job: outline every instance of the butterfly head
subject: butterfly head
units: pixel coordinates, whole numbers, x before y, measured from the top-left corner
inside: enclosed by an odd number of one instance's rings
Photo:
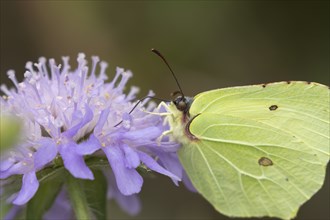
[[[178,110],[183,112],[186,113],[188,112],[191,105],[193,101],[193,98],[189,97],[181,96],[179,96],[173,100],[173,102]]]

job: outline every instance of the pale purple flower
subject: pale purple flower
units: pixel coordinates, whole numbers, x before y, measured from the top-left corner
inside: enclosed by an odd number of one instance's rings
[[[7,178],[12,175],[21,174],[23,175],[22,180],[22,187],[16,198],[13,200],[13,204],[20,205],[24,204],[31,199],[36,192],[39,186],[39,183],[36,176],[36,171],[37,169],[34,164],[34,154],[27,148],[19,147],[16,152],[12,152],[12,156],[2,162],[0,168],[0,178],[3,179]]]
[[[0,98],[1,110],[6,114],[13,114],[21,118],[23,125],[23,134],[17,147],[3,157],[1,162],[0,177],[2,179],[18,174],[23,175],[22,187],[13,203],[20,206],[30,200],[38,189],[39,183],[36,176],[36,172],[51,164],[56,157],[62,158],[66,169],[76,178],[93,179],[93,174],[84,161],[84,155],[99,154],[105,154],[113,171],[117,186],[121,194],[128,196],[140,192],[143,180],[136,168],[142,164],[154,171],[168,176],[176,183],[181,180],[183,170],[175,153],[179,145],[165,138],[159,141],[159,137],[167,128],[161,116],[147,113],[155,111],[155,104],[151,103],[147,105],[147,100],[143,101],[131,114],[127,114],[134,106],[138,88],[132,87],[128,94],[124,94],[125,85],[133,73],[117,67],[115,78],[110,82],[104,82],[108,79],[105,71],[108,65],[104,62],[99,62],[99,57],[92,57],[92,64],[90,70],[83,54],[78,54],[78,66],[74,71],[70,70],[69,57],[63,57],[63,65],[56,65],[54,59],[50,59],[47,66],[45,58],[41,58],[37,64],[27,63],[24,82],[18,83],[13,71],[8,71],[8,75],[16,88],[10,90],[2,84],[1,91],[6,95]],[[98,67],[100,74],[95,74]],[[123,122],[115,127],[121,121]]]

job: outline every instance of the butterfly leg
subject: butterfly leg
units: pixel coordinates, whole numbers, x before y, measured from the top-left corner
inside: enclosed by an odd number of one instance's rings
[[[168,111],[168,105],[166,103],[162,102],[161,102],[156,109],[158,111],[160,111],[161,107],[164,107],[165,108],[167,112],[153,112],[147,111],[145,110],[144,112],[155,115],[163,116],[167,116],[172,114]]]
[[[170,130],[166,130],[168,131],[165,131],[161,134],[162,135],[157,138],[157,143],[159,146],[161,142],[164,136],[165,136],[172,133],[174,131]]]

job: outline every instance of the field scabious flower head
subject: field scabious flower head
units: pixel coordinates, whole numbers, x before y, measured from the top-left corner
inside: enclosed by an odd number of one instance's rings
[[[5,95],[0,98],[2,114],[13,114],[21,119],[24,131],[17,146],[9,154],[5,154],[1,159],[0,179],[4,179],[17,174],[22,175],[22,186],[13,203],[17,205],[22,205],[28,202],[34,195],[39,187],[39,183],[36,173],[54,162],[54,158],[61,158],[65,168],[76,178],[93,180],[93,173],[84,161],[84,155],[105,155],[108,160],[118,188],[120,193],[127,196],[137,193],[141,190],[143,179],[136,169],[142,163],[149,169],[168,176],[176,183],[182,178],[182,168],[175,153],[178,147],[176,143],[170,141],[165,138],[160,143],[156,139],[167,129],[161,117],[147,112],[157,111],[153,103],[147,104],[147,100],[143,101],[132,113],[128,114],[135,104],[136,94],[139,89],[133,86],[126,96],[124,92],[125,85],[133,73],[117,67],[115,78],[110,82],[106,82],[107,78],[105,71],[108,63],[100,62],[99,57],[92,57],[92,64],[89,69],[84,54],[78,54],[78,67],[72,71],[70,67],[68,57],[63,57],[63,64],[57,65],[54,59],[50,59],[48,66],[46,58],[40,58],[37,64],[27,63],[24,82],[17,82],[14,71],[8,71],[8,75],[16,88],[10,89],[2,85],[1,90]],[[153,95],[151,91],[148,95]]]

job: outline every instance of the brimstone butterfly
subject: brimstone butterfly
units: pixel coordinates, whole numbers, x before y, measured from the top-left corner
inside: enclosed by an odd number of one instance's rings
[[[289,81],[266,84],[226,88],[204,92],[193,98],[189,98],[182,95],[178,97],[169,105],[161,104],[167,108],[169,113],[166,117],[171,129],[166,133],[182,144],[181,148],[178,153],[180,161],[196,189],[220,212],[228,216],[239,217],[258,217],[267,216],[288,219],[295,217],[300,206],[312,197],[323,185],[326,172],[326,166],[329,160],[329,114],[330,98],[329,87],[321,84],[298,81]]]

